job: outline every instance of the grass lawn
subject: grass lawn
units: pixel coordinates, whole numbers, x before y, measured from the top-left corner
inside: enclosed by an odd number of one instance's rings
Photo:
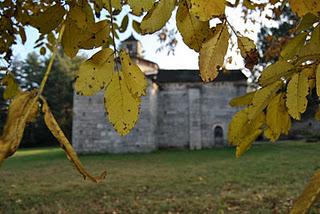
[[[99,184],[94,184],[89,181],[84,181],[68,161],[62,151],[58,148],[34,149],[22,149],[5,163],[0,169],[0,213],[286,213],[291,205],[294,198],[299,194],[314,171],[320,168],[320,144],[314,143],[292,142],[285,142],[277,144],[270,144],[256,145],[240,159],[235,158],[234,148],[224,148],[196,151],[161,151],[149,154],[109,155],[91,155],[81,156],[81,159],[90,172],[97,174],[106,168],[108,172],[107,180]],[[313,213],[320,213],[320,206],[315,206]]]

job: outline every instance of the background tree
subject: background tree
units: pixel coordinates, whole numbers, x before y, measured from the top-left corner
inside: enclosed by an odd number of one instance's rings
[[[278,22],[278,27],[270,27],[265,24],[262,26],[258,35],[257,47],[260,53],[259,63],[262,67],[266,67],[268,64],[276,62],[279,59],[280,53],[283,48],[287,43],[290,39],[294,37],[294,30],[298,23],[299,19],[292,11],[287,3],[282,10],[282,13],[277,15],[275,11],[273,14],[272,20]]]
[[[53,113],[56,117],[62,129],[68,138],[71,139],[72,121],[73,90],[72,86],[75,70],[76,72],[83,58],[79,57],[72,59],[65,56],[61,50],[59,56],[55,61],[52,68],[52,72],[44,90],[43,95],[47,98]],[[15,60],[12,64],[12,71],[23,90],[31,90],[35,88],[38,88],[43,77],[43,73],[48,63],[49,59],[41,56],[34,52],[28,54],[26,59],[22,61]],[[24,137],[21,144],[23,147],[38,146],[45,146],[54,145],[55,138],[47,128],[43,121],[43,116],[40,115],[35,122],[30,124],[26,129]],[[3,127],[5,121],[5,117],[7,105],[7,102],[1,97],[0,103],[2,104],[3,111],[1,111],[2,118],[1,118],[0,123]]]

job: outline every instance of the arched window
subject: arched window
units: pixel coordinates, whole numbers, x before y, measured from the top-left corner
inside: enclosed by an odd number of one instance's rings
[[[217,125],[214,129],[214,135],[215,139],[222,139],[223,137],[223,128],[222,127],[218,125],[218,127]]]

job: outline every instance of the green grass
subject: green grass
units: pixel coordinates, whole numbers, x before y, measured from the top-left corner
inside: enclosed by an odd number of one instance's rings
[[[170,213],[286,213],[295,197],[299,194],[314,171],[320,168],[319,143],[285,142],[277,144],[256,145],[240,159],[235,158],[234,148],[225,148],[196,151],[161,151],[149,154],[107,155],[92,155],[80,156],[88,170],[96,175],[106,168],[108,172],[107,180],[99,184],[94,184],[89,181],[84,181],[67,160],[63,152],[57,148],[33,149],[22,149],[10,159],[6,161],[0,170],[0,213]],[[320,211],[316,206],[315,212]]]

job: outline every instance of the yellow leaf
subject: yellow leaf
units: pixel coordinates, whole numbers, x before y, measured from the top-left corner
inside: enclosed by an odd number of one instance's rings
[[[251,120],[249,120],[249,116],[250,112],[252,109],[252,107],[248,107],[236,113],[229,124],[228,133],[228,138],[229,144],[233,145],[237,145],[241,144],[243,138],[250,135],[251,134],[255,131],[261,128],[265,121],[265,117],[264,112],[261,112],[255,119]]]
[[[21,142],[26,124],[32,120],[36,116],[35,112],[36,106],[31,106],[32,103],[34,103],[35,96],[35,92],[21,92],[16,95],[10,104],[5,125],[4,127],[2,136],[0,138],[0,165],[7,158],[15,153]],[[37,105],[37,103],[34,104]]]
[[[65,29],[63,34],[61,43],[64,50],[65,54],[71,58],[75,57],[79,50],[79,46],[81,37],[83,34],[82,30],[78,27],[72,19],[67,19],[65,23]],[[73,36],[76,35],[78,36]]]
[[[256,50],[256,44],[255,46],[254,41],[247,37],[239,36],[237,37],[238,45],[238,46],[240,50],[241,56],[244,58],[246,58],[248,54],[249,53]]]
[[[290,212],[290,214],[304,214],[309,213],[309,211],[313,204],[320,195],[320,172],[316,172],[312,177],[311,179],[305,188],[303,192],[299,197],[294,203],[292,208]]]
[[[248,135],[244,137],[239,145],[237,146],[236,151],[236,157],[238,157],[238,158],[246,152],[251,146],[254,141],[262,134],[262,130],[260,129],[256,130],[255,130]]]
[[[249,115],[252,108],[251,106],[240,111],[234,115],[229,125],[228,132],[228,138],[229,144],[238,146],[237,147],[236,154],[237,157],[239,157],[246,151],[247,151],[252,144],[256,139],[262,132],[262,127],[265,122],[265,116],[264,112],[262,112],[253,120],[249,120]]]
[[[297,15],[301,17],[310,12],[316,15],[320,12],[320,1],[316,0],[289,0],[289,5],[290,3],[291,8]]]
[[[104,98],[106,111],[108,114],[109,121],[110,121],[117,132],[122,136],[128,134],[134,126],[138,119],[140,103],[141,103],[140,98],[136,97],[133,97],[126,85],[122,71],[117,73],[113,75],[112,79],[106,90]]]
[[[145,12],[149,11],[152,7],[154,3],[154,0],[128,0],[128,4],[129,4],[132,10],[133,14],[138,16]]]
[[[311,13],[307,13],[307,14],[303,16],[297,27],[296,32],[306,31],[308,29],[312,27],[315,22],[319,21],[319,18],[315,15]]]
[[[244,109],[236,113],[229,124],[228,133],[228,138],[229,144],[234,145],[238,145],[240,140],[241,135],[242,137],[244,126],[245,128],[247,123],[248,125],[249,121],[248,116],[248,112],[247,108]]]
[[[288,107],[288,111],[292,118],[299,120],[301,119],[301,113],[304,113],[306,109],[308,101],[306,96],[308,95],[308,87],[309,89],[308,83],[308,79],[304,72],[300,72],[293,75],[293,76],[288,84],[287,89],[287,97],[286,106]]]
[[[144,73],[143,73],[137,65],[132,62],[129,56],[125,51],[121,51],[120,54],[121,66],[121,70],[123,74],[124,78],[124,80],[129,90],[133,96],[138,97],[139,97],[146,94],[147,81],[146,81]]]
[[[57,28],[62,21],[66,11],[63,6],[62,6],[58,3],[52,6],[51,6],[43,12],[30,17],[29,21],[31,25],[39,29],[40,33],[44,34],[48,34],[49,33],[53,30]]]
[[[3,97],[5,100],[10,99],[16,96],[20,91],[20,90],[19,86],[15,80],[13,75],[10,73],[11,74],[7,74],[2,80],[1,78],[1,84],[5,85],[6,87],[6,88],[3,94]]]
[[[265,130],[265,134],[267,138],[268,137],[272,142],[274,142],[279,138],[281,134],[288,134],[288,132],[291,126],[291,119],[287,111],[287,109],[285,105],[285,95],[284,93],[280,93],[273,98],[269,104],[267,108],[266,115],[266,124],[269,128],[267,132],[268,133],[267,135]]]
[[[176,16],[177,27],[182,36],[182,38],[185,44],[196,51],[199,52],[203,43],[207,37],[209,32],[209,21],[204,22],[200,21],[192,15],[189,11],[188,1],[184,0],[179,1],[179,5]]]
[[[201,21],[207,21],[214,17],[218,17],[224,15],[225,11],[225,0],[209,0],[211,1],[205,0],[191,0],[191,7],[190,12]]]
[[[252,102],[252,100],[256,92],[254,91],[255,92],[250,92],[242,96],[237,97],[232,99],[229,103],[230,106],[233,107],[237,107],[241,106],[250,105]]]
[[[291,40],[290,40],[281,52],[280,54],[282,58],[286,59],[291,59],[298,54],[300,50],[304,45],[306,38],[308,34],[309,33],[305,33],[307,32],[299,34],[296,36]]]
[[[84,49],[91,49],[99,47],[104,45],[107,44],[109,38],[110,28],[108,21],[104,20],[90,25],[89,25],[87,29],[87,33],[82,37],[79,44],[79,48]]]
[[[81,5],[80,3],[79,3],[72,6],[68,14],[68,18],[72,20],[76,25],[79,29],[86,30],[88,26],[90,26],[95,23],[94,15],[90,6],[87,1],[82,1]]]
[[[69,160],[73,163],[77,170],[81,173],[84,178],[84,179],[88,178],[94,182],[98,183],[100,181],[105,178],[106,174],[105,170],[100,176],[95,177],[88,173],[81,163],[77,155],[69,141],[64,134],[50,110],[48,105],[45,99],[43,97],[42,99],[42,112],[44,113],[44,117],[45,123],[46,125],[53,135],[59,142],[61,146],[64,150]]]
[[[310,39],[306,45],[301,48],[299,54],[297,54],[301,57],[313,55],[320,54],[320,25],[318,25],[312,32],[311,38]]]
[[[217,77],[219,68],[223,66],[225,54],[226,54],[228,46],[228,42],[230,37],[226,24],[222,24],[224,25],[217,25],[216,29],[213,36],[204,43],[203,44],[201,50],[200,49],[199,62],[200,72],[202,80],[207,82],[213,80]]]
[[[281,88],[283,84],[282,81],[278,81],[271,84],[256,91],[252,101],[252,107],[250,112],[248,116],[250,120],[252,120],[256,118],[267,106],[270,102],[271,100]]]
[[[140,34],[141,34],[141,30],[140,25],[142,23],[137,22],[136,20],[132,20],[132,26],[135,31],[136,32]]]
[[[111,0],[111,4],[114,9],[117,10],[121,11],[122,9],[122,5],[120,0]],[[102,0],[103,3],[105,8],[110,12],[111,11],[110,4],[110,0]]]
[[[311,67],[306,67],[302,69],[302,73],[303,71],[305,75],[308,79],[315,79],[316,77],[316,72],[315,70],[317,69],[313,66]]]
[[[127,30],[129,21],[129,16],[127,15],[125,15],[122,20],[121,25],[119,29],[120,32],[123,33]]]
[[[280,60],[275,63],[270,65],[264,69],[259,79],[259,84],[263,86],[265,86],[275,82],[276,81],[281,79],[282,78],[287,78],[291,76],[295,71],[295,67],[291,64],[285,61]]]
[[[251,1],[247,0],[243,0],[243,6],[250,10],[254,10],[256,7],[255,6]]]
[[[72,6],[68,14],[67,18],[65,22],[65,30],[61,41],[64,51],[68,56],[72,58],[76,55],[80,48],[85,48],[90,49],[104,44],[103,41],[107,42],[108,35],[104,35],[104,33],[109,33],[109,29],[107,21],[101,21],[95,24],[94,16],[91,8],[87,1],[83,1],[81,4],[79,3]]]
[[[75,87],[75,91],[81,95],[90,96],[94,95],[99,91],[107,86],[111,80],[114,70],[113,50],[109,48],[105,48],[95,54],[88,60],[81,64],[78,72],[76,75],[76,79],[74,87]]]
[[[318,64],[316,71],[316,87],[317,95],[320,96],[320,64]]]
[[[241,55],[244,59],[245,63],[245,67],[251,70],[252,70],[257,63],[258,63],[258,59],[259,55],[253,40],[250,39],[246,37],[241,36],[237,36],[238,47],[239,47]]]
[[[170,18],[174,9],[176,4],[176,0],[161,0],[154,4],[154,5],[143,19],[140,26],[142,34],[150,34],[155,32],[161,29],[167,22]]]
[[[46,48],[45,47],[41,47],[40,49],[40,53],[43,57],[46,53]]]

